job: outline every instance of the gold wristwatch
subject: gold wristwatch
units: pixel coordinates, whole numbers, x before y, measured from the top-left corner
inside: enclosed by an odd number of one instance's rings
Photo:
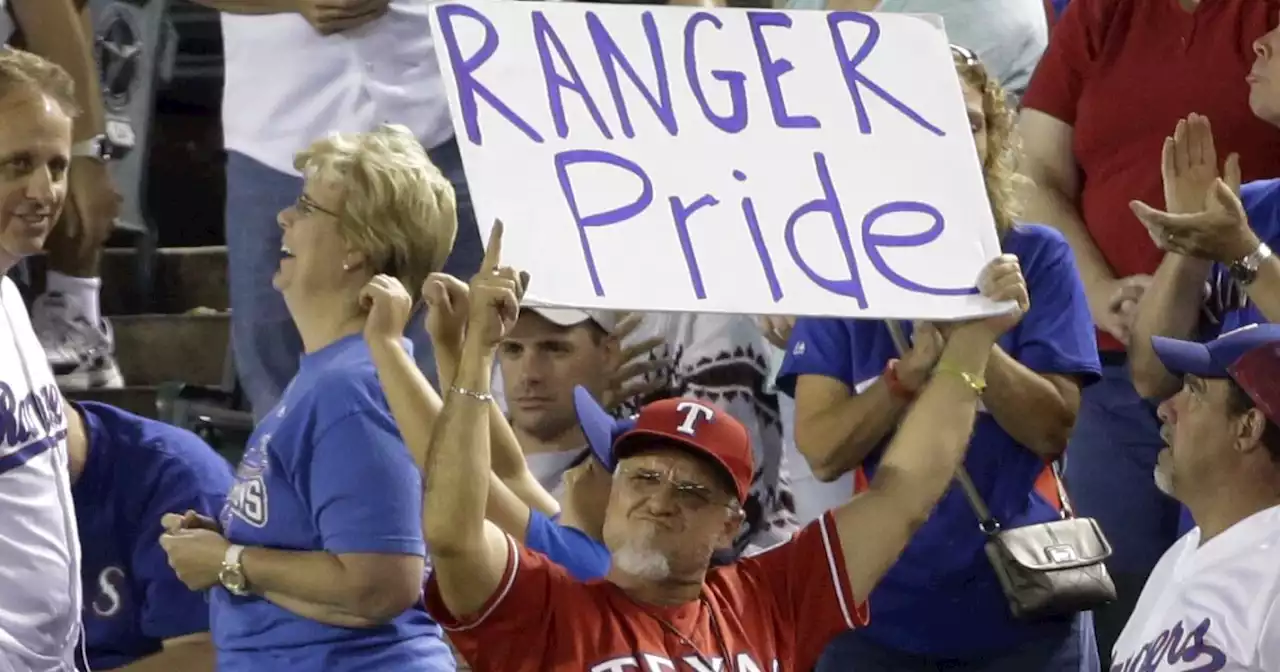
[[[242,555],[245,549],[243,545],[233,544],[227,548],[218,578],[224,588],[234,595],[243,597],[249,595],[248,583],[243,570]]]

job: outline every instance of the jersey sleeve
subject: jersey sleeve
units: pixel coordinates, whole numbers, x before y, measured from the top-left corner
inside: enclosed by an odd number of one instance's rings
[[[843,320],[828,318],[813,318],[803,317],[796,320],[781,367],[776,378],[777,389],[794,398],[797,381],[800,375],[820,375],[836,379],[852,387],[854,380],[853,363],[850,357],[855,345],[850,329]]]
[[[776,606],[774,612],[785,623],[794,623],[794,668],[787,669],[808,670],[813,668],[822,652],[833,637],[841,632],[867,625],[869,617],[867,602],[856,603],[850,586],[838,531],[832,513],[828,512],[806,526],[790,541],[742,561],[739,570],[765,589]]]
[[[1055,237],[1034,269],[1027,268],[1027,280],[1031,304],[1018,329],[1018,361],[1037,373],[1074,375],[1080,377],[1087,386],[1100,378],[1101,366],[1098,355],[1095,330],[1089,310],[1084,288],[1075,264],[1073,255],[1065,240]]]
[[[425,603],[428,614],[447,632],[450,641],[473,670],[532,670],[551,669],[545,666],[557,627],[564,627],[557,622],[575,600],[586,602],[572,593],[581,584],[570,577],[565,570],[542,555],[521,546],[508,536],[508,561],[504,574],[494,593],[474,618],[461,619],[452,614],[442,601],[434,573],[429,575],[425,587]],[[531,611],[541,612],[542,617],[531,617]]]
[[[140,629],[145,636],[161,641],[185,635],[209,631],[209,608],[204,592],[192,592],[179,580],[168,563],[167,555],[159,545],[159,539],[163,531],[160,521],[165,513],[182,513],[190,509],[211,518],[217,517],[222,505],[221,498],[208,494],[211,488],[200,480],[193,471],[177,459],[171,459],[161,465],[150,482],[144,486],[153,494],[138,515],[139,522],[132,552],[131,580],[136,594],[140,599],[139,612]],[[228,470],[226,486],[230,488],[230,474]]]
[[[1272,601],[1271,606],[1261,625],[1261,630],[1259,634],[1258,657],[1257,670],[1280,670],[1280,596],[1275,596]]]
[[[389,413],[369,409],[347,414],[323,429],[312,448],[310,464],[303,468],[307,481],[298,485],[309,501],[312,516],[325,550],[334,553],[372,553],[426,555],[421,525],[421,477]]]
[[[1048,46],[1041,58],[1021,102],[1023,106],[1049,115],[1069,125],[1075,125],[1078,102],[1082,94],[1086,77],[1093,60],[1090,37],[1096,28],[1091,20],[1096,14],[1094,0],[1075,0],[1065,10],[1053,28]]]
[[[544,555],[550,560],[564,568],[576,579],[583,581],[600,578],[607,573],[611,557],[603,544],[588,537],[579,530],[561,525],[535,509],[531,514],[526,534],[525,545],[528,549]]]

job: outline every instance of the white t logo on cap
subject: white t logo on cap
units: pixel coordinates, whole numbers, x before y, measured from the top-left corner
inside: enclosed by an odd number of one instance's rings
[[[677,405],[676,410],[685,413],[684,421],[677,427],[677,431],[692,436],[696,435],[696,428],[699,421],[709,421],[713,419],[715,415],[715,411],[711,408],[695,402],[685,401]]]

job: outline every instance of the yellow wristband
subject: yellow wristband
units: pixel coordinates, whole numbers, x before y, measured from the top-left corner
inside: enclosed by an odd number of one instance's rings
[[[940,362],[934,368],[934,373],[937,374],[941,373],[954,375],[960,378],[976,395],[981,396],[985,390],[986,386],[985,379],[980,375],[967,372]]]

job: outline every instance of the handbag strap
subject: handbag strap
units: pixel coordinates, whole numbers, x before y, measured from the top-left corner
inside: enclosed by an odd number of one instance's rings
[[[979,529],[988,536],[996,534],[1001,530],[1001,524],[995,518],[963,465],[957,468],[955,479],[961,487],[962,491],[979,521]],[[1062,517],[1067,518],[1075,517],[1074,509],[1064,486],[1063,479],[1058,461],[1054,460],[1050,464],[1062,509]],[[895,347],[899,355],[903,355],[910,349],[911,345],[901,322],[896,320],[887,320],[886,323]]]

